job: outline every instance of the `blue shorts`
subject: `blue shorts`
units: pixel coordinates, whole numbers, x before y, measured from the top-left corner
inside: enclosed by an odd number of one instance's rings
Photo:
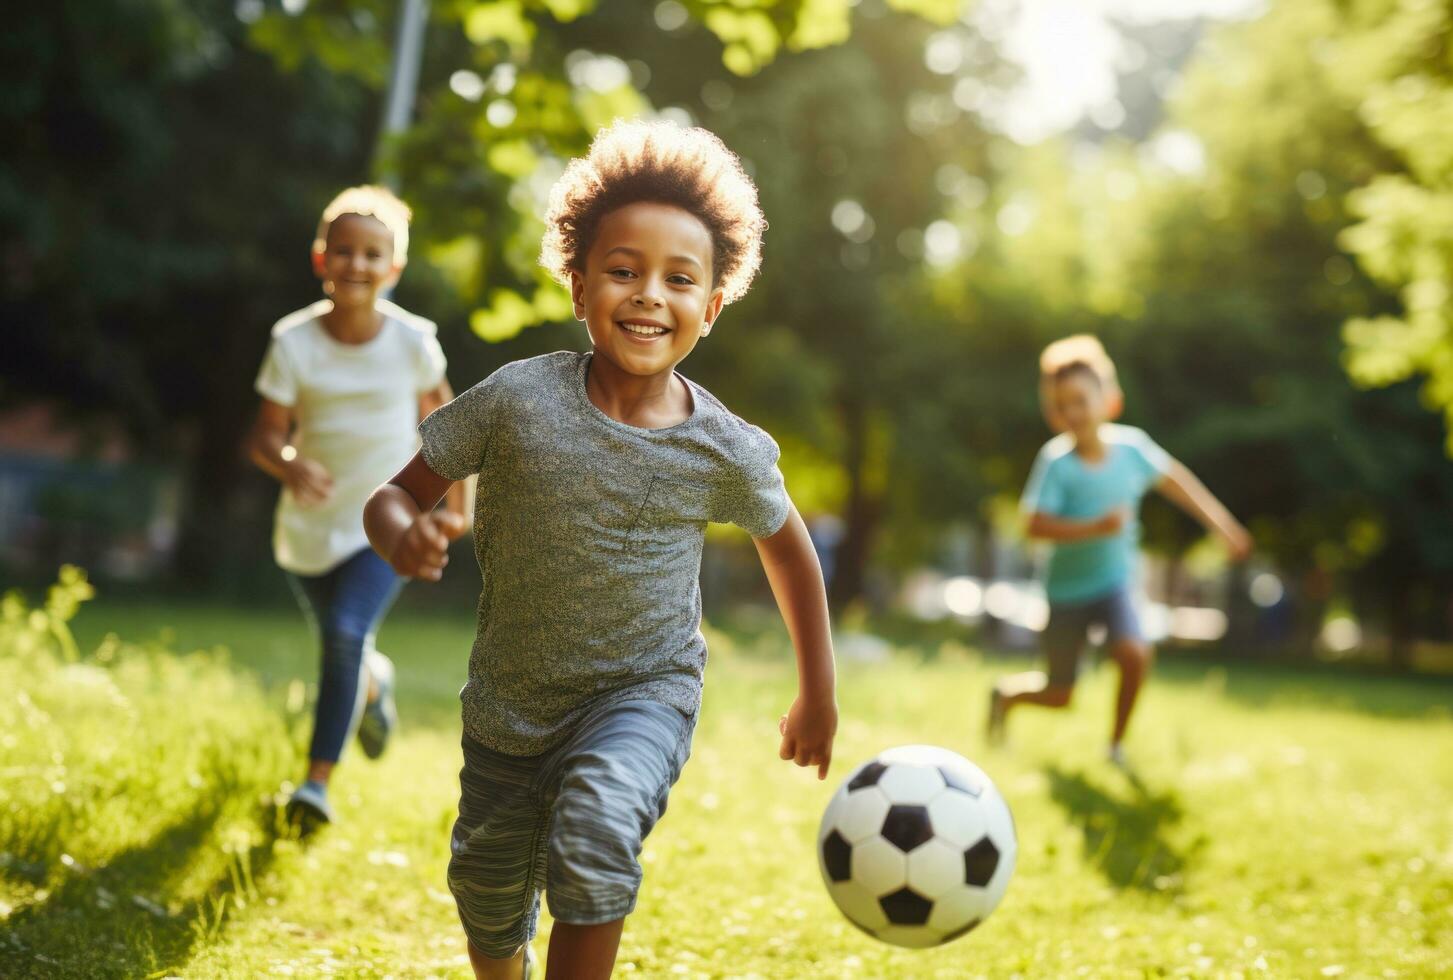
[[[1050,687],[1072,687],[1076,681],[1081,653],[1086,642],[1089,628],[1098,624],[1107,630],[1107,644],[1125,640],[1143,643],[1143,635],[1129,590],[1122,587],[1106,596],[1079,603],[1051,603],[1048,622],[1043,633],[1043,642],[1048,661],[1048,682]]]
[[[523,757],[500,754],[465,736],[459,814],[452,831],[448,879],[469,944],[489,958],[508,958],[535,935],[543,888],[555,920],[584,926],[618,920],[633,911],[643,872],[637,860],[647,835],[666,810],[667,797],[690,753],[695,721],[669,706],[645,699],[612,703],[587,716],[562,744],[541,755]]]

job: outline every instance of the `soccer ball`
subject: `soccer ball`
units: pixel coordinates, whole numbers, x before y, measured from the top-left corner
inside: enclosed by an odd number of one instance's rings
[[[983,770],[957,754],[936,746],[914,745],[891,749],[858,767],[836,792],[822,819],[817,842],[821,871],[832,900],[853,924],[874,937],[895,945],[918,948],[934,946],[959,938],[978,926],[1000,903],[1013,873],[1017,849],[1016,833],[1008,805]]]

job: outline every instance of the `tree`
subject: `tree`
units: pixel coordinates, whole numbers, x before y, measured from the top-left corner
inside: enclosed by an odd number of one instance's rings
[[[1429,407],[1443,412],[1447,425],[1446,451],[1453,455],[1453,226],[1453,142],[1447,123],[1453,102],[1453,3],[1401,4],[1366,0],[1335,6],[1336,26],[1326,42],[1326,56],[1341,66],[1334,79],[1347,102],[1387,154],[1375,177],[1348,194],[1349,210],[1359,221],[1347,228],[1339,240],[1371,278],[1397,295],[1399,310],[1349,319],[1344,330],[1350,375],[1362,386],[1386,386],[1420,374],[1426,378],[1422,394]]]
[[[942,206],[932,181],[937,160],[973,153],[977,130],[970,120],[951,132],[960,115],[947,95],[952,80],[925,69],[921,49],[932,23],[957,16],[958,3],[896,3],[914,14],[896,14],[875,5],[851,24],[848,3],[783,3],[752,9],[704,2],[684,7],[703,25],[654,5],[621,3],[600,11],[577,5],[556,25],[557,5],[483,4],[461,9],[462,36],[446,29],[432,42],[418,124],[397,146],[396,169],[427,233],[422,249],[473,309],[468,318],[475,333],[500,347],[492,355],[505,360],[533,344],[526,328],[569,319],[564,293],[535,265],[545,193],[561,159],[582,151],[596,127],[649,106],[683,107],[721,134],[752,162],[771,221],[769,251],[789,259],[771,264],[757,288],[691,366],[694,374],[723,381],[793,446],[794,486],[807,477],[805,504],[845,509],[848,531],[841,547],[832,597],[839,608],[859,593],[874,527],[881,518],[889,410],[895,399],[879,369],[896,319],[881,301],[882,287],[918,262],[894,245],[901,232],[927,224]],[[915,100],[934,99],[940,121],[914,131],[909,110]],[[834,46],[857,27],[855,44]],[[638,29],[654,16],[660,31]],[[774,58],[782,47],[798,52],[790,58]],[[762,358],[764,347],[783,356]]]
[[[76,416],[107,413],[122,418],[140,445],[157,460],[190,455],[181,569],[188,582],[231,580],[238,555],[261,551],[266,486],[241,462],[238,446],[255,404],[249,382],[273,320],[318,294],[304,257],[318,210],[337,188],[369,178],[394,3],[323,0],[279,10],[264,1],[207,0],[189,5],[99,3],[38,8],[15,22],[0,41],[5,97],[0,106],[9,141],[0,169],[0,313],[6,325],[7,348],[1,396],[7,403],[64,392]],[[588,1],[435,4],[418,127],[388,147],[425,229],[399,298],[437,316],[464,378],[551,341],[552,333],[523,327],[569,319],[562,295],[535,268],[538,193],[556,159],[582,150],[596,125],[646,105],[618,59],[600,58],[592,73],[569,58],[590,31],[560,41],[561,31],[596,7]],[[713,55],[739,72],[755,71],[778,55],[842,39],[850,4],[793,1],[748,8],[696,1],[678,9],[708,25]],[[475,334],[509,346],[463,345],[455,324],[467,318]],[[636,6],[636,30],[660,7]]]
[[[1172,122],[1198,135],[1205,152],[1205,174],[1183,179],[1143,173],[1138,220],[1145,246],[1127,252],[1135,300],[1106,332],[1129,352],[1125,365],[1129,400],[1145,399],[1160,434],[1241,511],[1251,516],[1261,546],[1302,582],[1303,637],[1316,635],[1329,580],[1390,631],[1395,654],[1405,654],[1412,627],[1439,634],[1448,628],[1437,596],[1453,584],[1453,539],[1445,516],[1453,500],[1453,473],[1430,447],[1436,439],[1406,384],[1383,391],[1359,391],[1342,382],[1338,323],[1375,314],[1389,302],[1378,283],[1360,275],[1337,248],[1358,188],[1389,164],[1388,148],[1366,124],[1343,83],[1351,66],[1324,45],[1339,17],[1332,5],[1282,4],[1257,21],[1220,30],[1198,56],[1172,109]]]
[[[212,565],[236,500],[238,442],[253,401],[247,372],[260,358],[268,324],[287,308],[286,297],[312,292],[305,258],[318,201],[361,171],[368,139],[353,123],[367,97],[359,86],[309,65],[288,76],[248,47],[231,1],[184,5],[62,4],[34,8],[4,31],[0,113],[9,141],[0,169],[0,234],[6,259],[0,283],[0,316],[6,324],[4,402],[62,396],[75,414],[111,413],[124,419],[138,443],[159,460],[192,451],[182,568],[226,577]]]

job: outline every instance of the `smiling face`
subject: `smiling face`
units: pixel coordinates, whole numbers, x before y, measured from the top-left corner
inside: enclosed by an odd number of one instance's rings
[[[395,280],[400,270],[393,264],[394,241],[392,232],[376,217],[345,213],[329,224],[325,251],[313,253],[314,269],[336,306],[348,308],[362,307],[371,308],[383,288]]]
[[[637,202],[608,213],[600,221],[585,260],[585,269],[572,271],[571,284],[576,318],[584,319],[595,350],[628,374],[648,375],[670,372],[711,328],[723,305],[723,291],[712,283],[712,239],[706,224],[689,212],[671,205]]]
[[[1077,438],[1082,438],[1094,432],[1107,419],[1105,395],[1101,383],[1089,368],[1082,371],[1065,372],[1056,378],[1053,385],[1053,403],[1055,411],[1063,421],[1067,430]]]

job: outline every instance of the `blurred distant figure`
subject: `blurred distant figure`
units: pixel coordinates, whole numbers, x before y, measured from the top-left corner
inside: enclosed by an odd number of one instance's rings
[[[1115,422],[1123,412],[1123,392],[1118,381],[1118,374],[1101,341],[1093,335],[1080,334],[1064,338],[1048,345],[1041,354],[1039,390],[1042,414],[1051,431],[1058,434],[1067,431],[1067,425],[1055,402],[1055,378],[1061,368],[1074,363],[1082,363],[1092,367],[1101,384],[1104,421]]]
[[[1051,614],[1042,636],[1049,672],[1028,672],[1001,679],[991,691],[988,731],[990,742],[1002,742],[1008,710],[1021,702],[1059,708],[1069,705],[1089,627],[1099,625],[1106,629],[1108,649],[1121,674],[1108,758],[1117,765],[1125,765],[1121,744],[1137,696],[1150,667],[1152,652],[1142,633],[1131,597],[1139,535],[1138,508],[1145,491],[1154,488],[1221,537],[1236,561],[1249,555],[1252,540],[1246,530],[1185,466],[1173,459],[1142,430],[1109,422],[1124,404],[1112,363],[1095,337],[1080,336],[1051,345],[1042,361],[1041,395],[1047,422],[1060,434],[1045,445],[1037,457],[1021,502],[1030,536],[1054,543],[1045,579]]]
[[[396,723],[393,664],[373,647],[374,634],[404,581],[369,547],[362,523],[363,506],[372,490],[411,458],[420,441],[414,428],[423,417],[452,398],[435,324],[382,299],[380,294],[398,280],[407,259],[409,208],[384,187],[360,186],[343,191],[325,208],[312,248],[312,264],[327,297],[278,321],[255,384],[262,404],[247,447],[254,463],[284,485],[275,517],[274,550],[321,642],[321,670],[307,775],[288,803],[288,816],[306,829],[333,820],[326,787],[348,737],[355,729],[366,756],[380,756]],[[449,533],[456,537],[466,530],[464,484],[459,484],[449,497]]]
[[[834,575],[837,549],[845,534],[845,525],[841,518],[834,514],[823,512],[807,521],[809,535],[818,557],[825,583],[830,590]]]

